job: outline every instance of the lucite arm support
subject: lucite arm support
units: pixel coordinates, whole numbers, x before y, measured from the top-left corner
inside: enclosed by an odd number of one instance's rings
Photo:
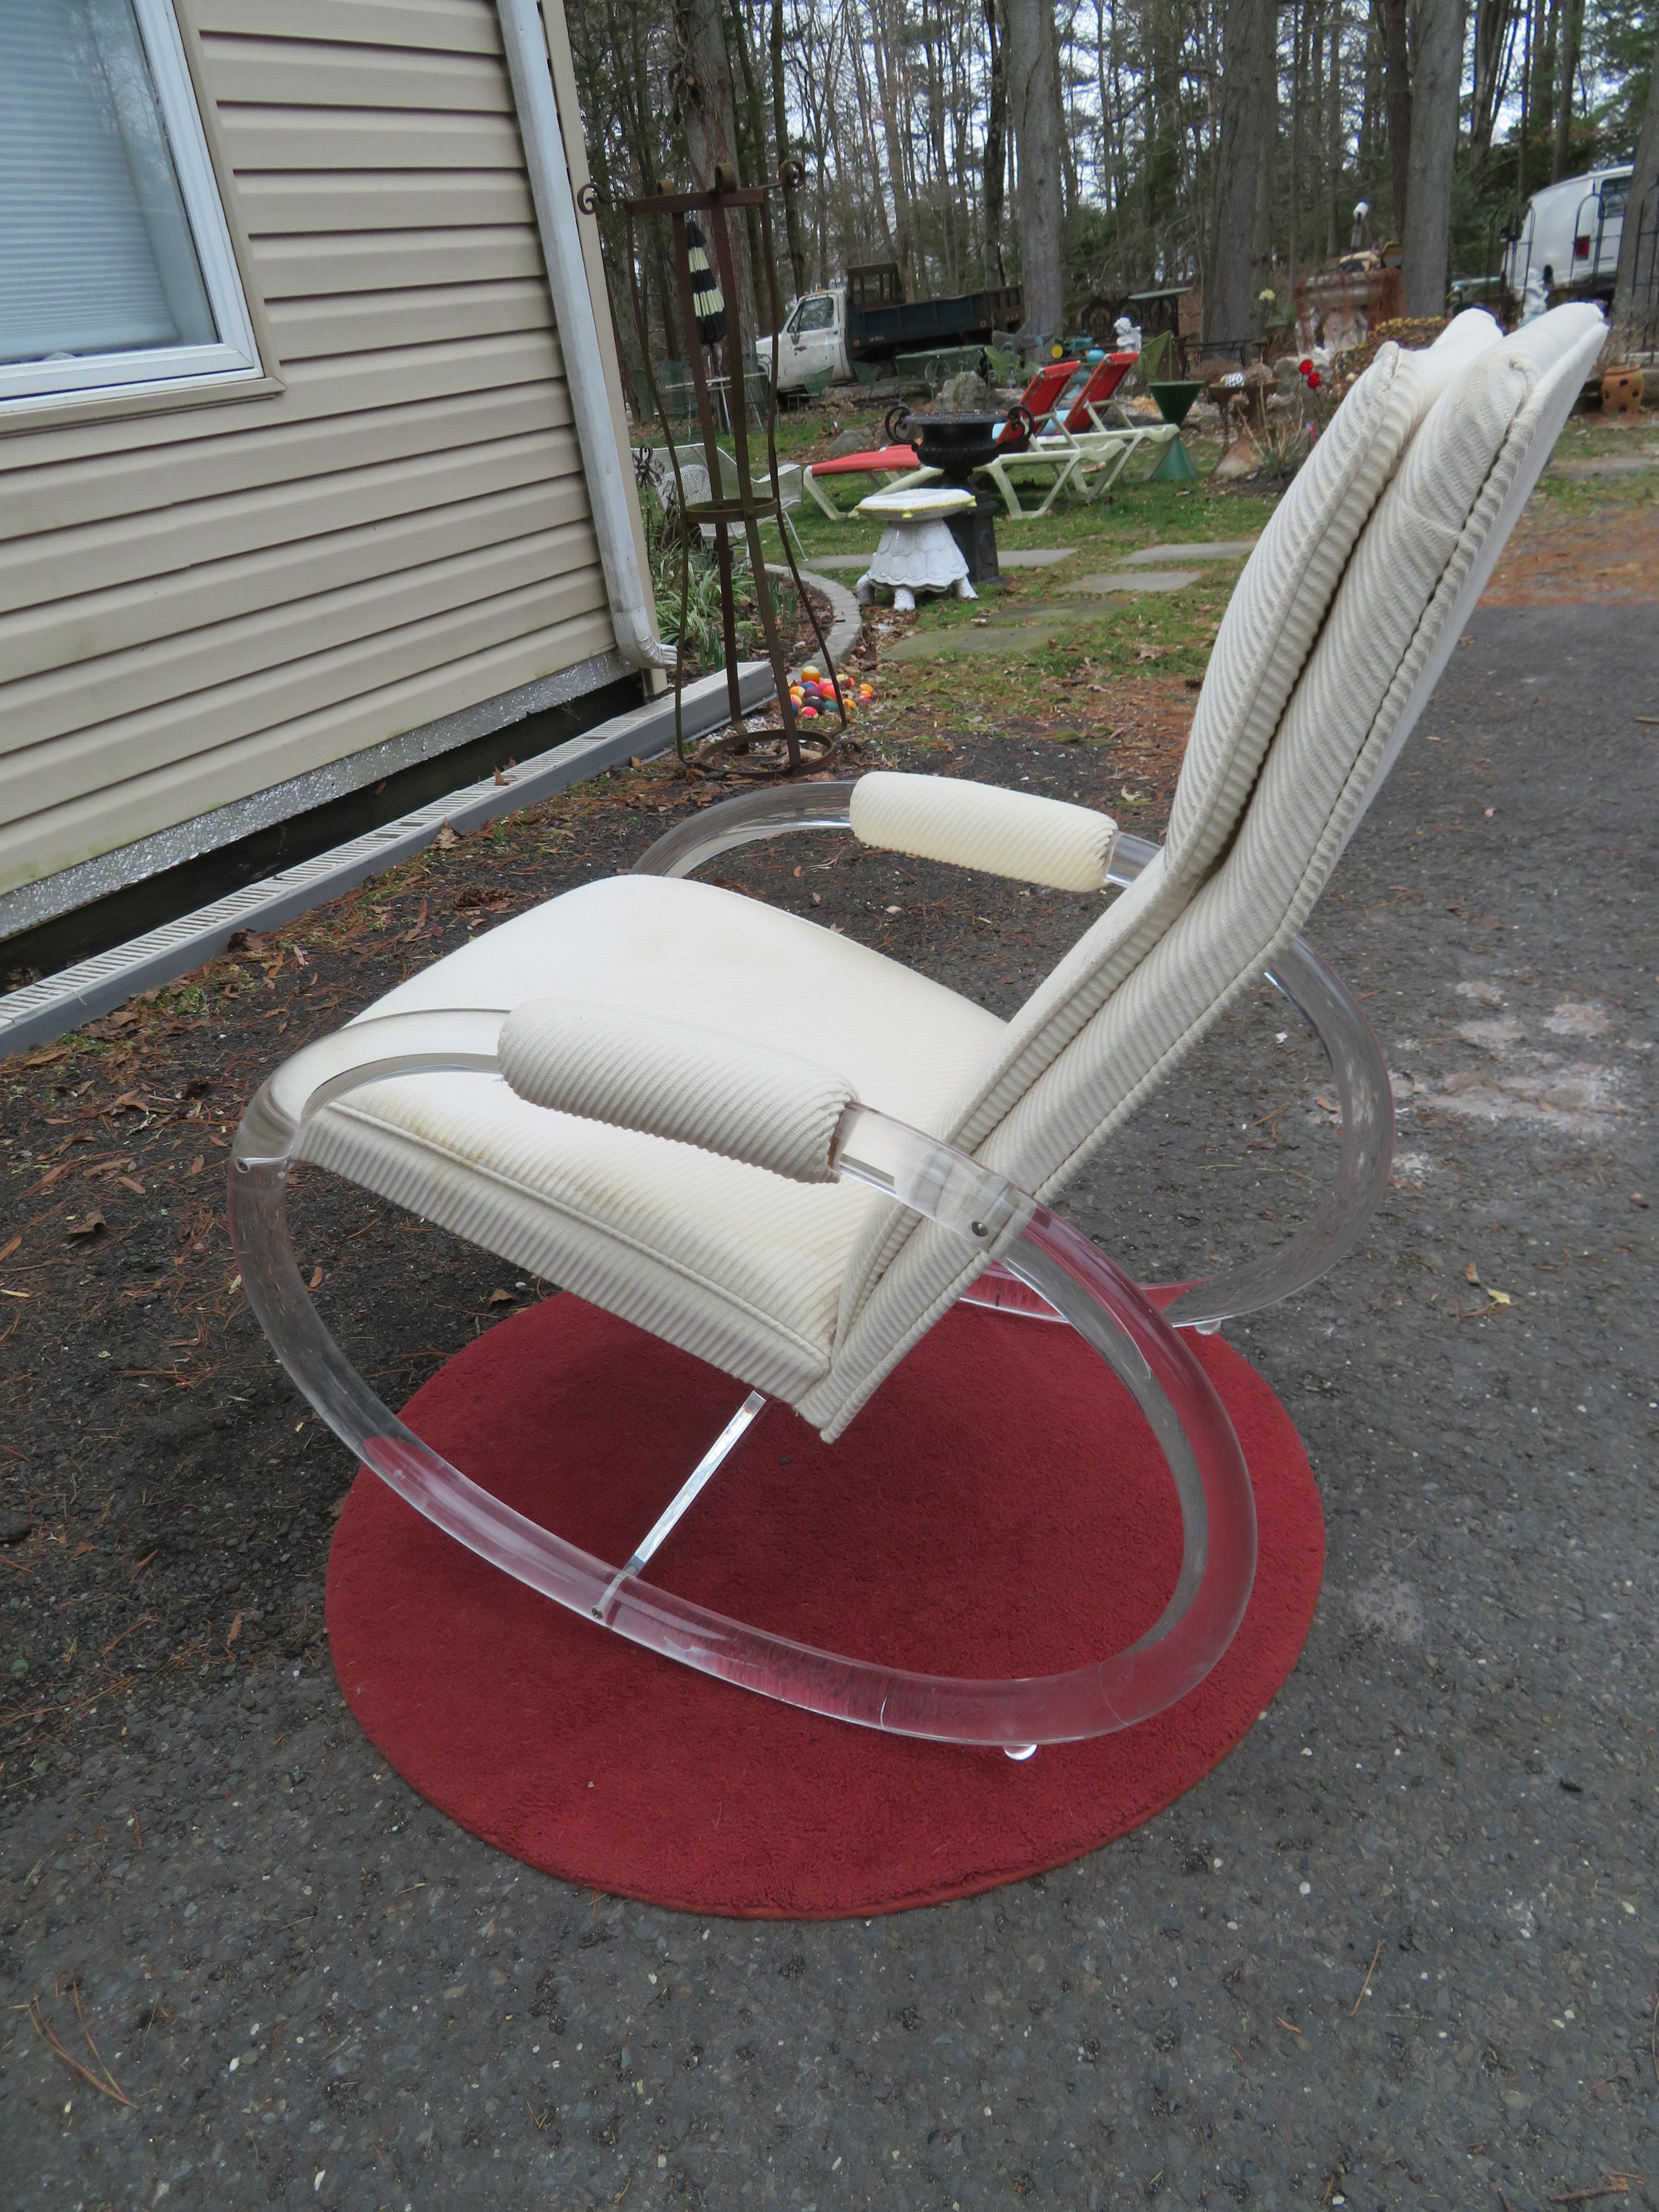
[[[299,1273],[284,1214],[288,1174],[303,1128],[318,1111],[346,1091],[396,1073],[494,1069],[502,1013],[426,1012],[362,1022],[292,1056],[250,1104],[235,1141],[230,1172],[230,1230],[247,1297],[283,1364],[319,1415],[362,1463],[447,1534],[526,1585],[648,1648],[731,1682],[822,1714],[903,1735],[1014,1750],[1106,1733],[1161,1712],[1200,1681],[1230,1644],[1248,1601],[1255,1564],[1255,1518],[1248,1473],[1225,1412],[1190,1352],[1140,1291],[1080,1235],[1017,1188],[952,1148],[856,1103],[844,1109],[836,1141],[836,1172],[884,1191],[963,1239],[965,1248],[1001,1252],[1012,1273],[1072,1323],[1118,1376],[1147,1419],[1169,1464],[1183,1524],[1182,1564],[1161,1618],[1132,1648],[1055,1675],[979,1680],[922,1674],[830,1653],[727,1619],[585,1552],[507,1507],[425,1443],[376,1398],[320,1321]]]
[[[1321,1277],[1353,1247],[1387,1188],[1395,1139],[1392,1096],[1386,1064],[1368,1021],[1334,971],[1304,938],[1297,937],[1266,970],[1265,978],[1288,1000],[1325,1050],[1342,1117],[1335,1177],[1309,1222],[1273,1250],[1206,1278],[1186,1278],[1166,1316],[1176,1325],[1206,1330],[1294,1295]],[[849,829],[852,780],[770,789],[739,796],[679,823],[653,845],[635,865],[635,872],[685,878],[724,852],[785,832]],[[1120,886],[1133,882],[1159,849],[1152,842],[1120,832],[1112,850],[1107,880]]]

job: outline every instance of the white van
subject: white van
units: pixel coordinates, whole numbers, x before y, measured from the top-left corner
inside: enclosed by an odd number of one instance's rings
[[[1548,301],[1567,296],[1612,301],[1632,164],[1611,166],[1545,188],[1532,196],[1517,236],[1506,246],[1503,265],[1504,286],[1518,301],[1526,299],[1530,283],[1537,297]]]

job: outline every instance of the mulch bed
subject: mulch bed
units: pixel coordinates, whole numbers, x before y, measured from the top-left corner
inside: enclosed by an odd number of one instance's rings
[[[0,1247],[0,1587],[10,1629],[0,1663],[0,1796],[29,1790],[93,1741],[121,1733],[131,1713],[187,1699],[200,1679],[300,1655],[320,1638],[325,1553],[352,1469],[282,1375],[242,1300],[224,1226],[223,1175],[240,1112],[276,1060],[475,934],[568,887],[624,869],[685,812],[746,787],[741,760],[623,769],[421,856],[265,939],[250,937],[195,975],[0,1068],[7,1095]],[[838,839],[781,841],[723,859],[716,879],[836,926],[1007,1012],[1097,910],[1085,902],[876,854]],[[349,1188],[310,1175],[295,1177],[295,1241],[325,1316],[382,1396],[398,1405],[471,1336],[550,1288]],[[1101,805],[1138,831],[1161,833],[1194,697],[1178,681],[1148,679],[1064,699],[1063,710],[987,738],[957,740],[933,708],[882,702],[859,722],[837,774],[884,763],[985,778]]]

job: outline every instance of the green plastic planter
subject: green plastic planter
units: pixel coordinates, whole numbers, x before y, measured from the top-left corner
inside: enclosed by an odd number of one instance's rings
[[[1178,433],[1190,410],[1206,388],[1200,380],[1152,381],[1148,388],[1164,421],[1175,426]],[[1196,479],[1197,473],[1182,438],[1178,435],[1168,447],[1151,481],[1182,482]]]

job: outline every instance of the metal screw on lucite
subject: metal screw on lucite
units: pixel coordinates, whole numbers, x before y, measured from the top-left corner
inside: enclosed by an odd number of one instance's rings
[[[1177,482],[1194,480],[1198,474],[1179,433],[1193,405],[1206,389],[1200,380],[1153,381],[1147,386],[1165,422],[1172,425],[1177,432],[1153,473],[1151,481]]]

